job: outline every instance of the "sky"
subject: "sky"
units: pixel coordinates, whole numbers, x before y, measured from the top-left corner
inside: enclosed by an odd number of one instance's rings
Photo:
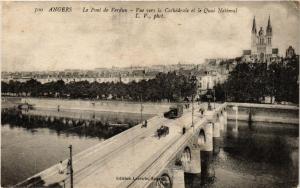
[[[242,55],[242,51],[250,48],[251,30],[253,17],[256,17],[257,28],[266,27],[269,15],[273,29],[273,48],[279,48],[280,55],[284,55],[287,48],[292,45],[298,54],[300,50],[299,37],[300,30],[299,13],[299,3],[289,2],[9,2],[2,5],[2,61],[1,65],[2,71],[49,71],[69,69],[92,69],[102,67],[146,66],[156,64],[167,64],[188,63],[199,64],[203,63],[205,58],[234,58]],[[175,8],[202,9],[202,13],[164,13],[164,18],[157,19],[135,18],[135,8],[152,8],[156,9]],[[89,9],[94,8],[126,8],[134,11],[127,13],[82,12],[84,7]],[[51,7],[60,7],[63,6],[72,7],[72,13],[48,12]],[[218,8],[237,9],[237,13],[218,13]],[[203,13],[204,8],[215,9],[216,13]],[[43,12],[34,12],[36,8],[43,8]]]

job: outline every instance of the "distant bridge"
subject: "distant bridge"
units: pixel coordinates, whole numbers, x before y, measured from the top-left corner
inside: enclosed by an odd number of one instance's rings
[[[161,116],[156,116],[148,120],[148,124],[147,128],[141,128],[141,124],[137,125],[78,154],[73,157],[74,181],[74,187],[102,187],[100,188],[123,187],[184,187],[184,172],[201,174],[201,166],[200,151],[211,153],[213,150],[213,143],[220,137],[222,132],[226,130],[227,120],[226,103],[222,104],[217,104],[215,109],[207,110],[202,114],[195,109],[193,117],[191,109],[185,110],[181,118],[173,119],[168,119]],[[60,187],[70,187],[70,177],[66,174],[58,174],[59,163],[37,174],[18,184],[16,186],[29,187],[47,186]],[[162,125],[169,126],[169,134],[165,136],[158,138],[155,131]],[[64,160],[62,165],[66,166],[68,160]],[[183,134],[183,127],[187,128],[185,134]]]

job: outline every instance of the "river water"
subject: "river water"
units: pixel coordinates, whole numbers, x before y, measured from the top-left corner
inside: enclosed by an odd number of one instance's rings
[[[259,123],[255,123],[249,126],[248,122],[238,122],[239,126],[239,133],[232,132],[232,129],[235,122],[228,121],[228,130],[218,140],[214,142],[214,151],[209,154],[202,152],[201,154],[203,174],[185,174],[185,182],[187,188],[210,187],[235,187],[239,188],[266,187],[275,187],[282,188],[297,187],[298,183],[298,154],[299,132],[298,125]]]
[[[185,179],[186,187],[286,187],[295,187],[298,183],[298,143],[299,139],[298,132],[298,126],[261,123],[253,124],[250,126],[244,122],[239,122],[239,132],[235,133],[231,131],[234,123],[229,121],[228,129],[219,140],[214,143],[215,148],[214,152],[210,154],[205,154],[201,153],[202,165],[204,170],[202,174],[185,174]],[[87,127],[77,122],[75,130],[71,125],[61,123],[62,121],[54,120],[52,123],[48,118],[44,118],[40,115],[30,119],[25,113],[21,113],[10,112],[2,113],[1,148],[1,155],[2,159],[1,170],[1,185],[6,186],[13,185],[67,158],[69,154],[68,145],[73,144],[75,154],[103,141],[108,138],[125,130],[125,129],[117,127],[109,128],[107,121],[111,123],[121,123],[133,126],[139,122],[139,114],[106,113],[95,114],[99,121]],[[145,120],[152,115],[144,115]]]

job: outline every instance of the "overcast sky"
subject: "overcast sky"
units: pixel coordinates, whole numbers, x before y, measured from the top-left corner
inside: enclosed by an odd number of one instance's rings
[[[97,2],[90,3],[70,2],[66,3],[52,2],[16,2],[5,4],[2,8],[3,20],[2,39],[2,71],[29,71],[75,69],[92,69],[101,67],[124,66],[134,66],[156,64],[197,63],[203,63],[205,58],[233,58],[241,55],[243,49],[250,49],[250,42],[252,22],[253,17],[256,16],[257,29],[261,26],[266,27],[269,14],[273,30],[273,48],[279,48],[279,53],[283,56],[288,46],[292,45],[299,55],[299,3],[283,2],[238,2],[224,3],[210,2],[181,2],[157,3],[125,2],[121,3]],[[83,7],[91,8],[120,7],[131,9],[139,8],[171,8],[175,7],[202,8],[223,8],[238,9],[237,13],[186,14],[182,13],[174,14],[165,14],[166,18],[155,20],[135,18],[135,13],[82,13]],[[48,9],[54,6],[72,6],[72,13],[49,13]],[[36,7],[44,8],[44,13],[33,13]]]

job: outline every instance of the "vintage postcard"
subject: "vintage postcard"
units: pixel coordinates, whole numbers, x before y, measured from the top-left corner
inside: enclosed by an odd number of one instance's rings
[[[227,187],[297,187],[299,182],[299,82],[300,26],[300,1],[79,1],[16,1],[1,3],[1,187],[30,187],[121,188],[125,187],[174,188]]]

